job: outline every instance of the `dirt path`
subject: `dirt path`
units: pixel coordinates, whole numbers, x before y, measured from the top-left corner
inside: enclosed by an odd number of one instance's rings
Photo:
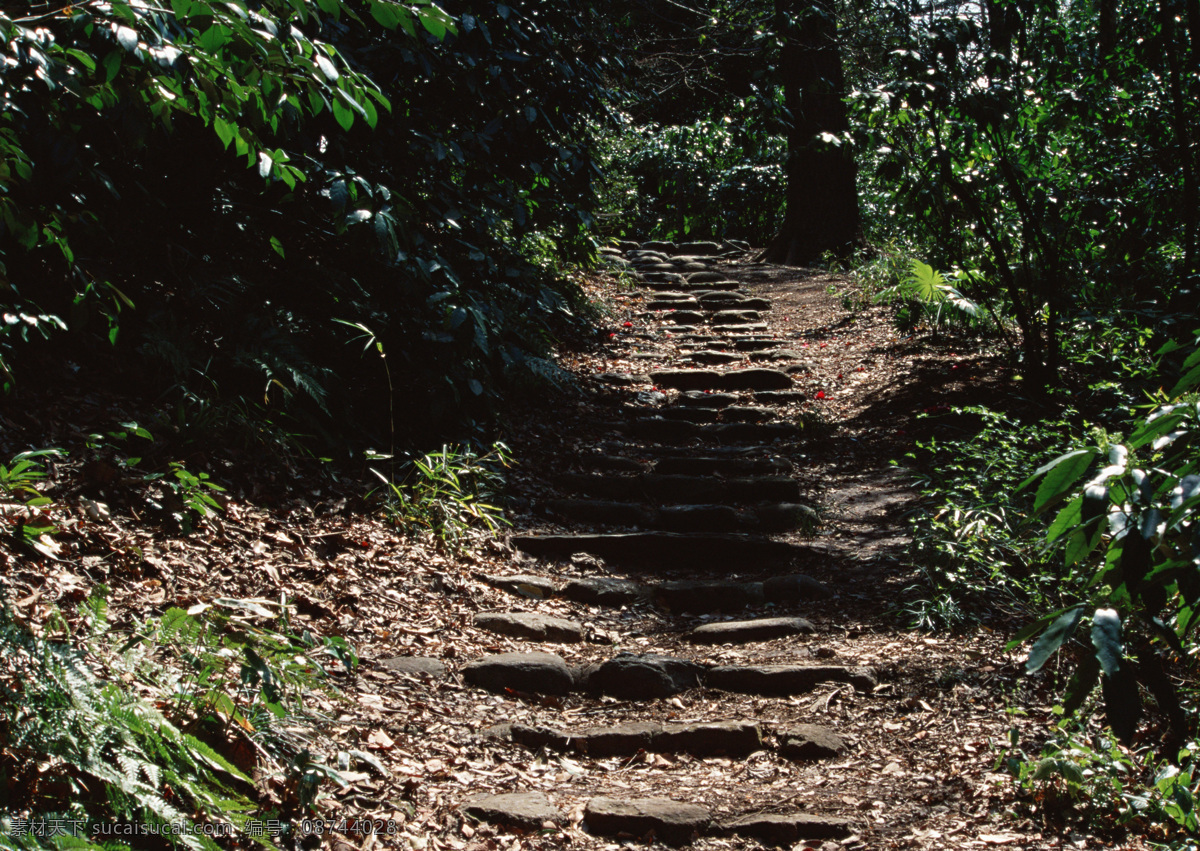
[[[351,492],[323,486],[272,504],[256,490],[231,494],[227,510],[184,539],[147,526],[110,494],[112,519],[89,518],[81,509],[61,535],[61,559],[48,570],[0,552],[5,587],[19,614],[33,624],[74,606],[97,581],[109,584],[116,623],[221,596],[287,600],[294,628],[349,638],[363,662],[355,675],[338,675],[347,703],[313,699],[332,721],[329,740],[312,744],[331,765],[351,748],[378,760],[351,762],[345,787],[328,785],[318,805],[325,818],[373,818],[384,832],[323,837],[327,847],[430,849],[607,849],[622,841],[652,839],[701,849],[1050,847],[1063,841],[1014,816],[1011,783],[993,771],[1012,724],[1027,732],[1046,727],[1046,697],[1024,692],[1017,656],[1003,652],[1007,627],[966,637],[931,638],[905,630],[896,613],[915,591],[902,561],[913,494],[891,465],[933,428],[920,412],[984,400],[1005,378],[994,361],[896,335],[885,310],[858,303],[851,285],[837,277],[721,259],[631,254],[639,274],[590,282],[594,297],[612,306],[610,326],[590,351],[562,353],[560,364],[576,376],[579,393],[549,396],[514,416],[508,437],[517,459],[512,535],[464,557],[449,557],[365,515]],[[82,390],[75,408],[5,421],[50,445],[68,446],[98,401]],[[88,494],[88,466],[62,467],[58,488]],[[262,766],[266,801],[283,792],[283,764]],[[1084,837],[1065,837],[1072,847],[1103,846]],[[107,416],[128,415],[106,402]]]

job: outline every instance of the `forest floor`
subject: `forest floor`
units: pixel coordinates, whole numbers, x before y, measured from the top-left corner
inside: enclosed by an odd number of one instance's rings
[[[382,834],[327,834],[323,845],[345,849],[607,849],[653,837],[594,835],[584,823],[588,801],[597,796],[660,797],[703,804],[716,819],[800,810],[850,826],[837,837],[788,840],[787,847],[868,849],[1145,847],[1061,826],[1018,790],[1000,766],[1013,734],[1026,754],[1036,754],[1053,720],[1047,679],[1022,676],[1023,653],[1004,646],[1023,621],[998,617],[966,635],[928,635],[908,630],[902,610],[922,595],[918,574],[906,564],[910,516],[920,498],[904,471],[905,455],[944,426],[935,415],[957,405],[1005,405],[1014,385],[1004,357],[926,334],[899,335],[888,309],[865,302],[848,279],[827,273],[739,263],[724,270],[750,294],[772,301],[765,322],[797,355],[788,421],[807,424],[804,436],[775,448],[822,521],[813,534],[775,536],[809,552],[803,571],[831,589],[833,597],[764,612],[806,617],[816,631],[745,645],[698,646],[683,639],[690,626],[721,619],[644,604],[605,608],[570,602],[509,578],[537,574],[561,583],[597,567],[597,559],[534,559],[501,536],[458,556],[401,534],[363,501],[364,484],[279,488],[264,478],[229,491],[224,507],[186,536],[145,515],[145,485],[116,478],[102,451],[86,449],[87,436],[139,415],[134,404],[85,383],[0,410],[5,453],[57,445],[69,451],[40,489],[55,502],[46,514],[59,528],[50,558],[0,543],[0,583],[17,618],[39,629],[52,629],[57,610],[78,630],[74,608],[98,583],[106,584],[117,630],[167,610],[228,598],[287,602],[293,628],[346,637],[361,659],[356,672],[330,670],[341,697],[308,696],[329,722],[312,747],[334,764],[337,750],[358,749],[373,755],[383,770],[363,763],[344,773],[348,786],[327,785],[317,807],[324,818],[376,818]],[[570,460],[614,444],[612,422],[648,384],[604,384],[596,375],[641,374],[675,362],[681,353],[668,326],[645,319],[646,292],[598,275],[584,283],[609,325],[591,346],[559,352],[559,365],[573,374],[577,392],[554,394],[511,414],[504,436],[514,453],[512,534],[547,534],[580,528],[545,508]],[[579,668],[629,650],[726,665],[820,662],[873,671],[873,689],[827,681],[804,693],[775,697],[695,688],[645,700],[474,688],[463,680],[464,666],[491,653],[551,651]],[[768,746],[742,757],[647,751],[609,757],[526,747],[503,737],[507,725],[558,726],[751,720],[772,731],[797,722],[833,729],[845,745],[834,758],[806,762],[787,759]],[[516,829],[466,817],[460,806],[474,795],[517,791],[542,792],[563,817]],[[476,614],[516,609],[573,619],[585,629],[582,643],[553,644],[495,634],[476,625]],[[269,763],[260,766],[260,797],[269,805],[283,802],[283,782]],[[696,838],[696,849],[762,848],[756,839],[716,834]],[[425,675],[394,661],[407,657],[435,660]]]

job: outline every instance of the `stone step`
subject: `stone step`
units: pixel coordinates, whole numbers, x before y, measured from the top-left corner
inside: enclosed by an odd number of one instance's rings
[[[693,643],[708,644],[738,644],[772,640],[778,638],[793,635],[814,633],[815,629],[812,623],[802,618],[794,617],[776,617],[736,621],[718,621],[700,625],[687,634],[686,638]]]
[[[656,415],[668,420],[680,420],[695,423],[717,423],[721,418],[721,409],[715,408],[692,407],[684,408],[666,408],[658,410]]]
[[[531,599],[546,599],[556,596],[583,604],[618,607],[651,602],[677,612],[689,612],[693,614],[731,613],[747,607],[769,603],[779,606],[830,599],[832,593],[826,586],[809,576],[800,574],[772,577],[762,581],[716,580],[687,580],[646,583],[607,577],[585,577],[564,581],[548,577],[523,574],[512,576],[483,576],[483,580],[494,587]]]
[[[781,390],[777,391],[760,391],[755,393],[754,397],[757,402],[764,404],[772,404],[776,405],[796,403],[806,401],[811,398],[809,394],[803,391],[795,390]]]
[[[687,534],[667,532],[517,535],[512,537],[513,546],[534,556],[550,558],[566,558],[576,553],[589,553],[614,564],[633,565],[663,571],[678,569],[729,569],[733,566],[752,566],[756,569],[787,565],[798,559],[808,559],[812,552],[806,548],[753,535],[727,534]]]
[[[467,684],[495,693],[510,692],[555,695],[582,692],[606,695],[626,700],[647,700],[667,697],[697,688],[707,688],[743,694],[784,697],[808,693],[824,682],[848,683],[861,692],[870,692],[878,685],[874,673],[868,668],[831,665],[781,665],[711,666],[664,655],[622,653],[603,662],[578,668],[570,668],[560,656],[541,652],[514,652],[482,657],[465,665],[460,673]]]
[[[714,320],[709,327],[715,332],[721,333],[742,334],[768,330],[768,324],[761,322],[747,322],[743,324],[732,324],[728,322],[718,322]]]
[[[594,835],[650,842],[657,840],[673,846],[687,845],[703,836],[731,837],[738,836],[754,840],[771,847],[790,847],[797,842],[841,839],[852,836],[856,827],[851,819],[809,812],[765,813],[759,810],[717,822],[706,807],[665,798],[648,797],[624,799],[602,796],[591,798],[584,807],[584,826]],[[465,818],[517,830],[522,833],[534,833],[567,822],[566,814],[541,791],[521,791],[508,793],[473,795],[459,805]]]
[[[773,749],[764,740],[764,730],[759,723],[747,721],[711,721],[692,723],[631,722],[607,726],[597,725],[573,730],[547,725],[503,723],[483,731],[484,737],[510,740],[533,750],[545,748],[561,751],[570,751],[596,758],[633,755],[643,751],[663,753],[687,753],[697,757],[722,756],[743,757],[756,751]],[[783,756],[798,761],[816,761],[836,758],[847,753],[845,742],[831,728],[810,724],[792,724],[774,729],[774,748]]]
[[[569,731],[558,727],[520,724],[501,725],[485,733],[500,738],[506,738],[534,750],[545,748],[561,751],[572,751],[595,758],[633,755],[643,751],[663,753],[687,753],[697,756],[719,756],[742,757],[763,748],[763,731],[758,723],[745,721],[716,721],[686,724],[662,724],[655,722],[633,722],[611,726],[593,726]]]
[[[762,391],[791,389],[793,385],[791,377],[783,371],[760,368],[752,368],[723,372],[712,370],[663,370],[652,372],[650,376],[651,381],[658,386],[685,391],[692,390],[716,390],[737,391],[741,390]]]
[[[680,360],[683,363],[692,363],[704,365],[723,365],[745,361],[747,355],[735,353],[706,350],[694,351]]]
[[[738,350],[745,351],[752,351],[779,348],[783,341],[769,337],[761,337],[750,336],[737,339],[731,340],[731,345]]]
[[[685,280],[681,280],[682,276],[677,273],[665,273],[668,277],[664,277],[664,273],[645,274],[642,286],[649,290],[673,290],[683,292],[710,291],[738,291],[743,287],[739,282],[730,280],[710,281],[695,283]]]
[[[629,476],[620,476],[568,473],[556,477],[559,486],[580,494],[604,498],[678,502],[689,499],[698,501],[748,504],[771,501],[794,502],[800,499],[800,483],[787,476],[752,476],[730,479],[699,475],[678,475],[651,473]]]
[[[504,612],[481,612],[474,615],[473,622],[475,626],[488,631],[512,637],[544,642],[563,643],[581,643],[585,638],[583,626],[571,620],[532,613]]]
[[[802,434],[802,429],[789,423],[732,423],[700,424],[684,421],[659,418],[634,419],[626,428],[627,433],[636,438],[671,443],[697,441],[730,444],[760,444],[795,438]]]
[[[763,311],[769,311],[772,307],[771,302],[766,299],[742,295],[734,292],[720,291],[711,291],[707,292],[699,292],[694,295],[695,300],[706,309],[733,309]]]
[[[558,517],[583,523],[683,532],[783,532],[797,530],[807,533],[814,531],[817,524],[816,514],[810,507],[791,503],[769,504],[754,508],[739,509],[727,504],[690,504],[665,506],[660,508],[624,501],[587,499],[552,499],[545,502],[546,509]]]
[[[698,309],[702,306],[696,299],[688,297],[677,299],[665,299],[659,298],[649,301],[644,304],[645,311],[665,311],[681,309]]]
[[[791,466],[786,460],[776,457],[757,458],[710,454],[698,456],[683,455],[679,456],[665,454],[652,462],[654,471],[661,474],[697,476],[710,475],[735,476],[742,477],[765,473],[790,471]],[[762,450],[769,451],[770,447],[758,447]]]
[[[740,396],[730,393],[698,391],[687,391],[678,398],[676,403],[681,406],[693,406],[705,408],[720,408],[736,404],[740,401]]]
[[[709,321],[715,328],[724,325],[736,324],[742,326],[761,322],[761,317],[758,311],[742,309],[735,310],[721,309],[709,314]],[[706,309],[707,305],[701,308]]]

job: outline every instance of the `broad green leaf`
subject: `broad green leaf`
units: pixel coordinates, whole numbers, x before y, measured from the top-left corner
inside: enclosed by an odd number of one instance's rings
[[[1041,511],[1055,502],[1074,487],[1079,477],[1083,475],[1098,454],[1092,449],[1083,449],[1064,454],[1036,472],[1034,477],[1045,473],[1035,497],[1035,511]]]
[[[1039,670],[1045,663],[1074,632],[1084,613],[1084,607],[1080,605],[1069,611],[1054,621],[1033,646],[1029,654],[1025,667],[1027,673],[1032,674]]]
[[[1102,681],[1102,688],[1105,704],[1105,713],[1109,724],[1120,741],[1127,745],[1131,744],[1141,713],[1141,699],[1137,681],[1130,667],[1124,666],[1113,674],[1107,674]]]
[[[1057,540],[1065,534],[1078,526],[1081,521],[1081,509],[1083,501],[1082,494],[1068,503],[1058,514],[1046,532],[1046,540],[1050,542]]]
[[[438,40],[443,40],[447,32],[447,28],[443,13],[435,6],[430,6],[422,8],[418,12],[418,16],[423,27]]]
[[[1093,621],[1091,635],[1097,658],[1106,676],[1113,677],[1120,670],[1123,653],[1121,638],[1121,622],[1118,612],[1112,609],[1098,609],[1093,615]]]
[[[1170,392],[1171,398],[1177,398],[1190,391],[1200,384],[1200,365],[1191,368],[1184,376],[1183,375]]]
[[[281,241],[276,236],[270,236],[270,244],[272,248],[281,258],[285,258],[286,256],[284,247]]]
[[[1065,716],[1070,717],[1076,713],[1093,689],[1099,677],[1100,665],[1093,654],[1085,654],[1081,660],[1079,666],[1073,674],[1064,692],[1062,707]]]
[[[331,105],[334,117],[338,124],[346,131],[350,130],[354,121],[354,112],[346,107],[340,98],[334,98]]]

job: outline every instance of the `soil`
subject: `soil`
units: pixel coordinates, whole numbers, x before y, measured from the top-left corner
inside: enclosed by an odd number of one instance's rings
[[[637,457],[618,426],[650,385],[614,386],[595,379],[600,373],[644,374],[675,363],[684,352],[669,322],[643,315],[648,294],[610,277],[590,276],[582,285],[607,314],[594,344],[562,348],[557,362],[574,376],[574,389],[527,403],[510,414],[504,438],[513,450],[511,531],[454,555],[427,538],[406,537],[360,497],[368,486],[315,479],[309,488],[248,486],[223,496],[224,512],[206,517],[188,536],[146,514],[138,487],[122,482],[105,458],[80,446],[92,428],[137,415],[136,403],[110,392],[79,387],[6,407],[1,419],[5,457],[30,446],[72,449],[40,489],[56,503],[44,514],[63,531],[48,542],[53,556],[0,542],[0,584],[19,620],[50,630],[55,609],[68,613],[99,583],[107,585],[117,628],[168,609],[233,598],[288,602],[294,628],[348,639],[361,659],[357,670],[330,669],[342,697],[308,696],[331,720],[313,747],[335,765],[338,750],[360,749],[376,757],[386,774],[359,764],[344,789],[328,783],[317,805],[322,818],[379,819],[384,833],[325,835],[323,844],[341,849],[606,849],[655,840],[652,836],[596,836],[587,830],[583,810],[593,797],[660,797],[701,804],[720,820],[750,813],[802,812],[849,819],[850,836],[796,841],[797,848],[876,849],[1114,847],[1112,837],[1090,836],[1046,819],[999,766],[1012,734],[1030,754],[1053,722],[1047,681],[1022,677],[1023,654],[1004,647],[1020,623],[999,617],[967,635],[926,635],[906,629],[903,607],[923,592],[906,558],[910,522],[921,501],[903,464],[918,442],[959,427],[938,415],[959,404],[1009,404],[1020,395],[1005,355],[968,340],[898,334],[888,308],[870,304],[844,276],[822,272],[726,261],[722,269],[751,295],[771,300],[767,330],[799,354],[792,385],[806,397],[780,410],[781,420],[805,424],[801,437],[773,446],[822,520],[814,534],[776,535],[809,553],[801,568],[835,592],[831,600],[761,607],[751,615],[802,615],[816,632],[741,645],[700,646],[682,639],[689,628],[723,616],[673,612],[648,604],[608,608],[501,590],[487,577],[535,574],[561,580],[588,575],[635,578],[636,572],[592,559],[537,560],[512,546],[512,535],[590,531],[545,507],[559,492],[559,475],[596,449]],[[734,694],[701,687],[650,700],[480,690],[464,682],[462,668],[480,656],[544,650],[580,667],[629,651],[728,665],[817,663],[871,668],[879,685],[865,691],[839,681],[786,697]],[[646,752],[612,758],[526,747],[493,734],[513,723],[571,728],[640,721],[671,722],[754,720],[770,730],[801,722],[831,727],[848,747],[836,758],[800,763],[767,746],[743,758]],[[473,795],[538,790],[564,815],[563,822],[516,829],[466,818],[459,807]],[[589,640],[571,644],[542,643],[483,631],[471,619],[485,611],[528,611],[582,622]],[[445,664],[445,676],[404,673],[384,663],[398,657],[429,657]],[[283,796],[282,766],[262,760],[260,794],[267,803]],[[761,842],[738,836],[702,836],[690,845],[697,849],[752,849]],[[737,563],[720,578],[762,579],[761,566]],[[28,511],[11,502],[0,505],[7,525]],[[658,580],[698,578],[693,570],[655,574]],[[664,408],[679,395],[662,390]]]

